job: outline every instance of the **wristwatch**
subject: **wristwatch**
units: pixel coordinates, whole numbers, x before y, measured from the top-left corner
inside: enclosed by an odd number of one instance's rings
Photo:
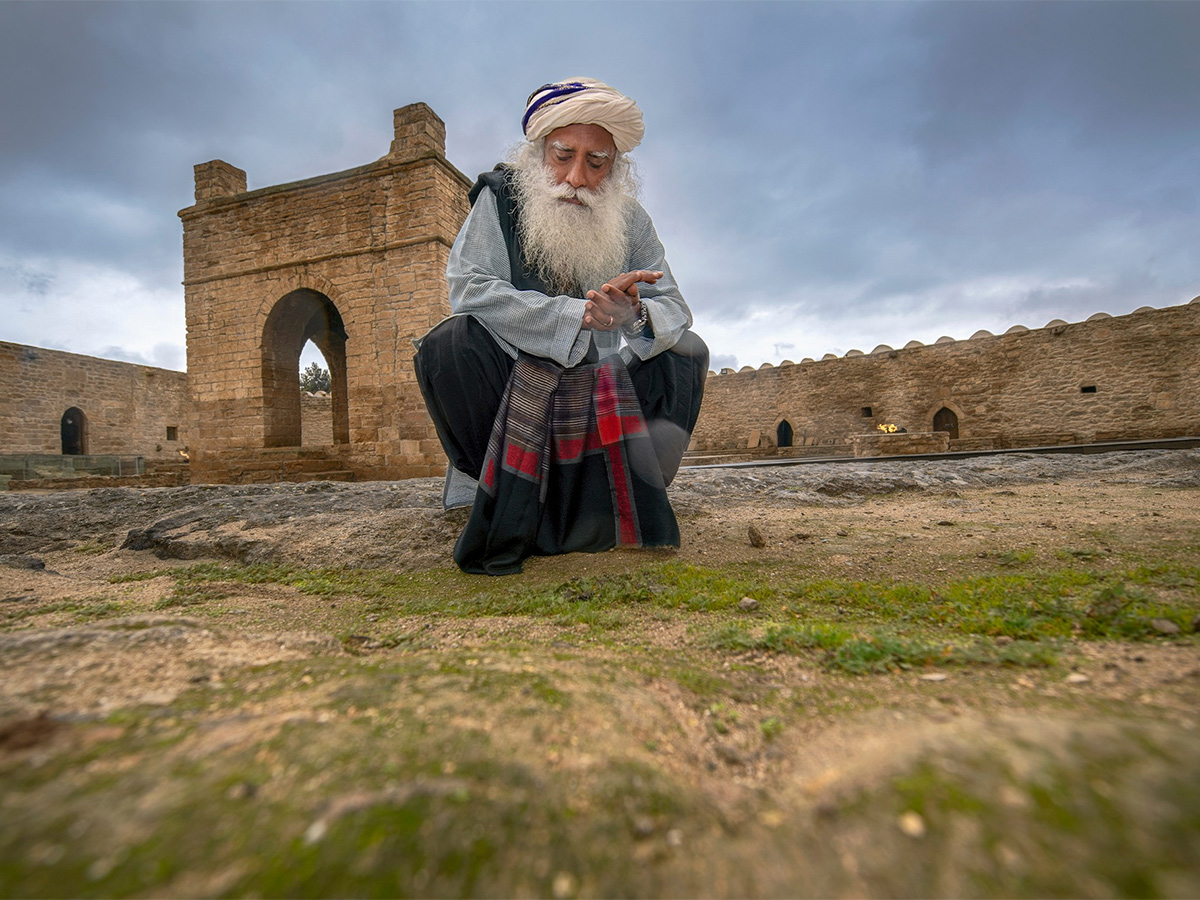
[[[640,335],[644,330],[649,320],[648,308],[639,300],[638,304],[639,316],[633,323],[626,325],[623,329],[627,335],[634,336]]]

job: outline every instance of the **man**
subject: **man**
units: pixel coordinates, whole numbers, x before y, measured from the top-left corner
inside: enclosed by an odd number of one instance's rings
[[[708,362],[708,347],[689,330],[693,318],[671,274],[651,220],[637,201],[629,153],[643,137],[642,115],[635,102],[595,79],[578,78],[542,86],[528,99],[522,124],[526,140],[504,164],[481,176],[469,194],[473,207],[454,244],[447,269],[452,314],[422,338],[415,362],[419,385],[453,470],[448,484],[465,477],[479,481],[471,517],[455,549],[455,560],[465,571],[501,574],[518,571],[525,556],[626,546],[679,546],[679,531],[664,490],[678,468],[698,416]]]

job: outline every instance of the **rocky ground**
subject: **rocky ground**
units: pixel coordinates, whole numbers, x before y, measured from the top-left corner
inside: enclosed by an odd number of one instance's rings
[[[466,513],[440,510],[440,481],[0,493],[0,894],[5,896],[384,895],[1006,895],[1194,895],[1200,892],[1200,756],[1196,730],[1200,682],[1200,451],[1139,452],[682,470],[670,492],[684,535],[680,550],[534,559],[522,575],[495,580],[456,572],[449,555]]]

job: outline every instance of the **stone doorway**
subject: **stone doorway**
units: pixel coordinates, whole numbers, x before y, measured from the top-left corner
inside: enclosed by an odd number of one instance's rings
[[[60,423],[62,455],[86,455],[86,421],[83,411],[77,407],[71,407],[64,412]]]
[[[305,345],[310,339],[323,355],[329,370],[333,440],[335,444],[349,443],[349,424],[346,355],[347,334],[339,310],[325,294],[309,289],[299,289],[286,294],[275,304],[267,318],[262,334],[262,374],[265,447],[299,447],[302,443],[301,395],[299,385],[299,361]]]
[[[793,429],[788,421],[784,418],[777,427],[776,442],[777,447],[783,448],[793,446],[794,434]]]
[[[943,407],[936,412],[933,418],[933,431],[947,432],[952,440],[958,439],[959,433],[958,417],[950,408]]]

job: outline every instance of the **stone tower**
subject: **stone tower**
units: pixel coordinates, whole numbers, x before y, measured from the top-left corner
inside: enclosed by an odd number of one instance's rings
[[[445,125],[427,105],[418,103],[394,111],[394,138],[387,156],[359,168],[247,192],[246,172],[218,159],[195,166],[195,205],[182,210],[188,380],[193,419],[190,436],[192,480],[215,482],[266,481],[311,477],[322,468],[361,480],[417,477],[443,473],[446,463],[414,378],[412,340],[449,313],[444,272],[452,243],[468,209],[468,179],[445,158]],[[311,339],[324,355],[331,374],[333,446],[301,448],[301,400],[298,384],[299,355]]]

